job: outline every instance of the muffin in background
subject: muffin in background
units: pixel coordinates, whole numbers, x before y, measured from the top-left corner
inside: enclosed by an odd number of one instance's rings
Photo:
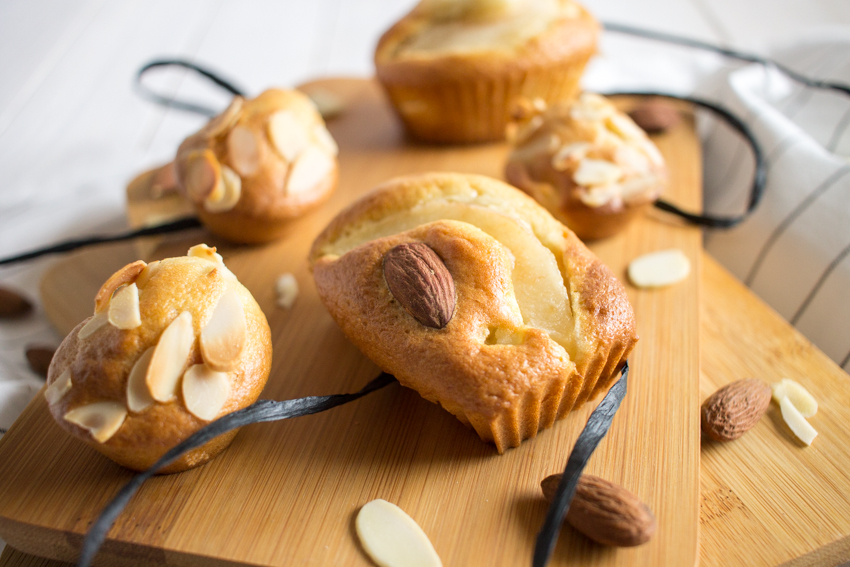
[[[602,96],[584,92],[576,102],[547,106],[543,100],[524,101],[517,111],[516,120],[509,129],[509,138],[514,147],[508,158],[506,169],[506,180],[533,197],[584,240],[591,240],[612,236],[627,226],[628,222],[658,198],[667,186],[668,176],[664,159],[652,141],[630,118]]]
[[[202,222],[212,232],[239,243],[263,243],[281,237],[289,221],[326,200],[336,186],[338,173],[337,147],[314,103],[305,94],[292,90],[268,89],[252,100],[236,96],[229,107],[200,130],[183,141],[177,152],[175,167],[178,188],[193,205]]]
[[[599,25],[584,8],[572,0],[422,0],[413,10],[385,32],[378,44],[375,55],[377,75],[399,116],[414,137],[426,142],[459,143],[503,140],[512,109],[521,98],[538,98],[551,103],[575,98],[586,63],[596,50]]]

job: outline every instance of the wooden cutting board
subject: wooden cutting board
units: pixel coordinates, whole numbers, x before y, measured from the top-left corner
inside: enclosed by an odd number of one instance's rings
[[[243,564],[270,565],[371,565],[354,537],[353,520],[361,505],[377,497],[399,504],[425,529],[446,566],[530,566],[534,539],[547,509],[538,489],[541,478],[560,470],[595,401],[501,457],[449,414],[396,384],[360,401],[320,415],[244,428],[226,453],[199,469],[149,480],[119,518],[99,558],[109,564],[165,563],[178,565]],[[631,359],[630,389],[610,432],[586,470],[622,484],[645,500],[658,516],[658,533],[647,545],[631,549],[610,549],[592,543],[568,528],[563,533],[551,565],[692,566],[697,560],[699,492],[699,275],[701,259],[699,231],[654,214],[631,225],[626,232],[592,247],[622,280],[627,262],[641,253],[672,247],[681,248],[692,262],[693,275],[676,286],[654,292],[627,288],[637,316],[641,340]],[[160,244],[153,257],[179,255],[198,241],[221,246],[226,262],[252,292],[269,318],[274,340],[274,363],[263,398],[280,399],[357,390],[379,371],[344,338],[318,300],[305,264],[310,242],[336,212],[375,185],[395,175],[432,170],[471,172],[501,177],[506,146],[490,145],[451,148],[417,145],[406,140],[375,83],[361,80],[329,80],[304,87],[325,89],[341,97],[346,110],[328,126],[340,145],[340,185],[331,202],[292,224],[284,240],[262,247],[224,246],[202,230]],[[57,428],[39,395],[0,442],[0,536],[19,550],[60,559],[73,559],[89,523],[132,475]],[[139,249],[124,245],[93,249],[60,260],[42,282],[43,307],[60,330],[67,331],[91,312],[94,292],[111,272],[137,257]],[[669,200],[696,209],[700,202],[699,146],[690,120],[657,140],[670,165],[672,178]],[[296,274],[302,293],[291,311],[275,307],[274,280],[284,271]]]

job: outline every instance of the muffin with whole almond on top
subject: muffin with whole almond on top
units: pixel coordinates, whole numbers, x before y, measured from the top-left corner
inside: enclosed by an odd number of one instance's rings
[[[636,216],[659,197],[667,185],[668,175],[663,157],[644,131],[630,118],[602,96],[585,92],[575,103],[548,106],[541,100],[526,101],[518,110],[516,123],[512,124],[510,136],[513,147],[506,166],[506,180],[533,197],[583,239],[596,239],[610,236],[620,231]]]
[[[120,269],[103,284],[95,299],[95,314],[75,327],[59,346],[49,368],[45,394],[51,414],[60,426],[122,466],[137,470],[148,469],[168,450],[211,421],[253,403],[261,393],[270,372],[272,349],[268,322],[251,294],[225,266],[215,249],[200,244],[190,249],[187,256],[152,262],[137,261]],[[237,433],[235,429],[188,453],[160,472],[177,472],[203,464],[226,448]]]
[[[260,243],[280,238],[288,221],[326,200],[336,186],[338,174],[337,147],[314,103],[299,91],[269,89],[252,100],[236,96],[228,108],[180,145],[175,160],[177,187],[192,202],[201,221],[213,232],[235,242]]]
[[[375,52],[376,73],[395,109],[412,135],[423,141],[457,143],[502,140],[513,108],[519,99],[537,97],[548,102],[575,99],[579,90],[579,81],[587,62],[596,50],[599,25],[584,8],[573,0],[422,0],[413,10],[390,28],[381,38]]]

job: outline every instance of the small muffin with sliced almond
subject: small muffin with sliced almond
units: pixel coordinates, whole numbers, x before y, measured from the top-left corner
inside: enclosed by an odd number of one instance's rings
[[[61,427],[121,465],[136,470],[148,469],[168,450],[216,418],[248,406],[258,398],[268,378],[272,356],[271,336],[267,320],[253,297],[224,264],[215,249],[201,244],[190,249],[188,255],[154,262],[135,261],[116,272],[103,284],[95,299],[94,315],[78,325],[62,342],[49,367],[45,396],[53,417]],[[180,458],[160,472],[178,472],[205,463],[227,447],[237,432],[233,431],[216,438]]]
[[[596,52],[599,23],[575,0],[421,0],[415,8],[383,34],[376,49],[375,62],[377,75],[395,109],[410,133],[418,139],[430,142],[461,143],[503,140],[512,109],[521,97],[538,97],[549,102],[572,100],[578,95],[580,78],[589,59]]]
[[[299,216],[327,199],[336,186],[338,177],[337,146],[316,107],[307,96],[297,91],[270,89],[253,99],[235,98],[227,109],[180,145],[175,161],[178,188],[193,204],[200,219],[209,230],[232,241],[244,243],[263,243],[281,237],[289,220]]]
[[[514,147],[508,158],[506,173],[507,180],[533,197],[581,238],[591,240],[610,236],[618,232],[661,195],[668,183],[667,167],[660,152],[642,129],[603,96],[584,92],[575,103],[550,105],[540,100],[527,101],[518,109],[516,122],[512,125],[510,137]]]

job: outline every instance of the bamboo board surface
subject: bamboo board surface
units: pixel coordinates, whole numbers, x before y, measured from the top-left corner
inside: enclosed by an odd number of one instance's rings
[[[844,425],[850,420],[850,377],[743,286],[709,256],[703,256],[701,327],[701,398],[732,380],[753,376],[795,376],[820,398],[820,411],[811,421],[821,433],[811,448],[800,447],[779,420],[775,404],[760,424],[741,439],[731,444],[706,443],[701,450],[700,563],[703,567],[765,567],[769,566],[806,567],[846,565],[850,558],[850,467],[846,447],[850,445],[850,433]],[[0,567],[73,567],[68,563],[35,557],[7,547],[0,559]],[[735,337],[758,337],[761,347],[737,341]],[[773,458],[760,458],[765,448]]]
[[[227,451],[208,465],[177,475],[155,478],[144,486],[115,525],[99,558],[106,564],[164,563],[186,565],[249,563],[263,565],[370,565],[353,535],[353,519],[360,506],[378,496],[396,503],[408,512],[429,535],[446,566],[529,565],[534,538],[546,515],[538,481],[561,468],[595,401],[502,457],[455,418],[396,384],[355,403],[320,415],[244,428]],[[551,565],[658,566],[693,565],[697,559],[699,488],[699,278],[701,259],[699,231],[652,216],[640,219],[623,234],[593,246],[594,251],[624,280],[627,261],[642,253],[675,246],[685,251],[695,270],[685,282],[659,292],[627,288],[636,311],[641,341],[632,356],[629,392],[609,434],[586,470],[619,483],[643,498],[656,513],[659,529],[652,541],[639,548],[613,550],[594,544],[565,528]],[[369,189],[393,175],[432,170],[475,172],[500,178],[506,149],[502,144],[453,148],[410,145],[373,82],[360,80],[328,80],[318,85],[341,96],[347,109],[328,126],[340,145],[340,186],[330,203],[293,223],[282,241],[259,248],[220,246],[228,266],[252,292],[270,320],[274,343],[274,363],[263,398],[279,399],[357,390],[378,372],[343,336],[318,300],[306,267],[306,253],[314,237],[338,210]],[[8,489],[0,495],[0,536],[22,551],[67,560],[73,558],[88,524],[132,475],[59,431],[39,396],[0,442],[0,479]],[[46,276],[41,290],[44,307],[60,330],[67,331],[91,312],[94,292],[112,271],[136,258],[139,249],[124,245],[92,249],[63,260]],[[688,208],[698,208],[700,198],[699,146],[690,120],[657,140],[674,176],[668,198]],[[291,311],[276,308],[273,281],[283,272],[294,272],[302,292]],[[196,242],[223,245],[201,230],[157,247],[155,257],[179,255]]]

